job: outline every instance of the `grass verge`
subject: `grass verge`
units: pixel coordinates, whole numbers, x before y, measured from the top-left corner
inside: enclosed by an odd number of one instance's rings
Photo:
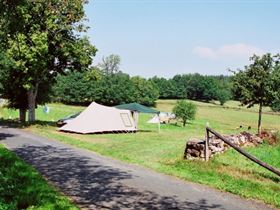
[[[0,143],[0,209],[3,210],[31,209],[42,210],[78,210],[78,208],[73,205],[66,197],[61,195],[51,186],[50,186],[34,168],[30,166],[20,159],[13,153],[4,148]]]

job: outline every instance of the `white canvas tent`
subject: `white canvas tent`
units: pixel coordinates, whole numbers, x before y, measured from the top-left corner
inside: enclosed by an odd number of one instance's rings
[[[160,123],[160,119],[159,115],[155,115],[148,121],[147,122],[147,123],[156,124]]]
[[[130,110],[121,110],[113,107],[109,107],[98,104],[93,102],[81,113],[74,119],[70,121],[65,125],[58,130],[63,131],[80,133],[84,134],[91,133],[116,132],[127,132],[136,131],[135,125]]]
[[[159,113],[161,114],[155,115],[146,123],[169,123],[171,120],[176,118],[175,114],[171,113],[161,112]]]

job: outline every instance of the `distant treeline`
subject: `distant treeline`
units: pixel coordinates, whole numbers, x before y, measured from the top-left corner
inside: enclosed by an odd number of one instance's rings
[[[103,104],[109,105],[113,105],[125,103],[136,102],[149,106],[154,105],[157,99],[190,99],[204,101],[218,100],[222,104],[231,99],[232,98],[231,83],[231,77],[227,76],[205,76],[198,74],[189,74],[177,75],[170,79],[155,77],[148,79],[143,78],[138,76],[132,77],[127,74],[121,72],[113,73],[105,73],[96,69],[89,72],[69,72],[65,75],[59,75],[57,78],[57,82],[52,91],[52,99],[56,102],[61,102],[69,104],[87,104],[93,101]]]
[[[195,73],[197,74],[190,74],[176,75],[171,79],[169,79],[154,77],[148,80],[153,82],[156,86],[159,91],[159,98],[164,99],[189,99],[203,101],[207,102],[213,100],[217,100],[224,104],[228,100],[232,99],[232,92],[231,77],[227,76],[205,76]]]

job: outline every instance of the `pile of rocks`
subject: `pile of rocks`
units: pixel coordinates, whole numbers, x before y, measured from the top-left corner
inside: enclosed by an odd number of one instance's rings
[[[224,137],[230,141],[235,145],[239,147],[250,146],[255,146],[259,144],[264,143],[263,142],[262,138],[258,137],[257,135],[251,134],[247,132],[241,132],[240,134],[234,135],[224,135]],[[205,156],[205,140],[191,139],[186,143],[186,150],[185,148],[184,158],[189,159],[197,159],[204,158]],[[211,157],[216,154],[222,153],[231,147],[213,135],[209,140],[209,156]]]
[[[267,140],[267,142],[271,145],[277,144],[280,139],[276,137],[279,135],[280,137],[280,133],[276,132],[278,131],[272,130],[273,131],[262,130],[261,133],[260,137],[263,139]]]

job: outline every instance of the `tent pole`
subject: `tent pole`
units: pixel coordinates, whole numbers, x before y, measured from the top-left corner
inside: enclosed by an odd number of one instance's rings
[[[161,127],[160,122],[160,115],[158,113],[158,120],[159,118],[158,123],[158,133],[160,133],[160,125]]]
[[[138,131],[138,121],[139,115],[138,111],[133,111],[133,116],[136,130],[137,129]]]

